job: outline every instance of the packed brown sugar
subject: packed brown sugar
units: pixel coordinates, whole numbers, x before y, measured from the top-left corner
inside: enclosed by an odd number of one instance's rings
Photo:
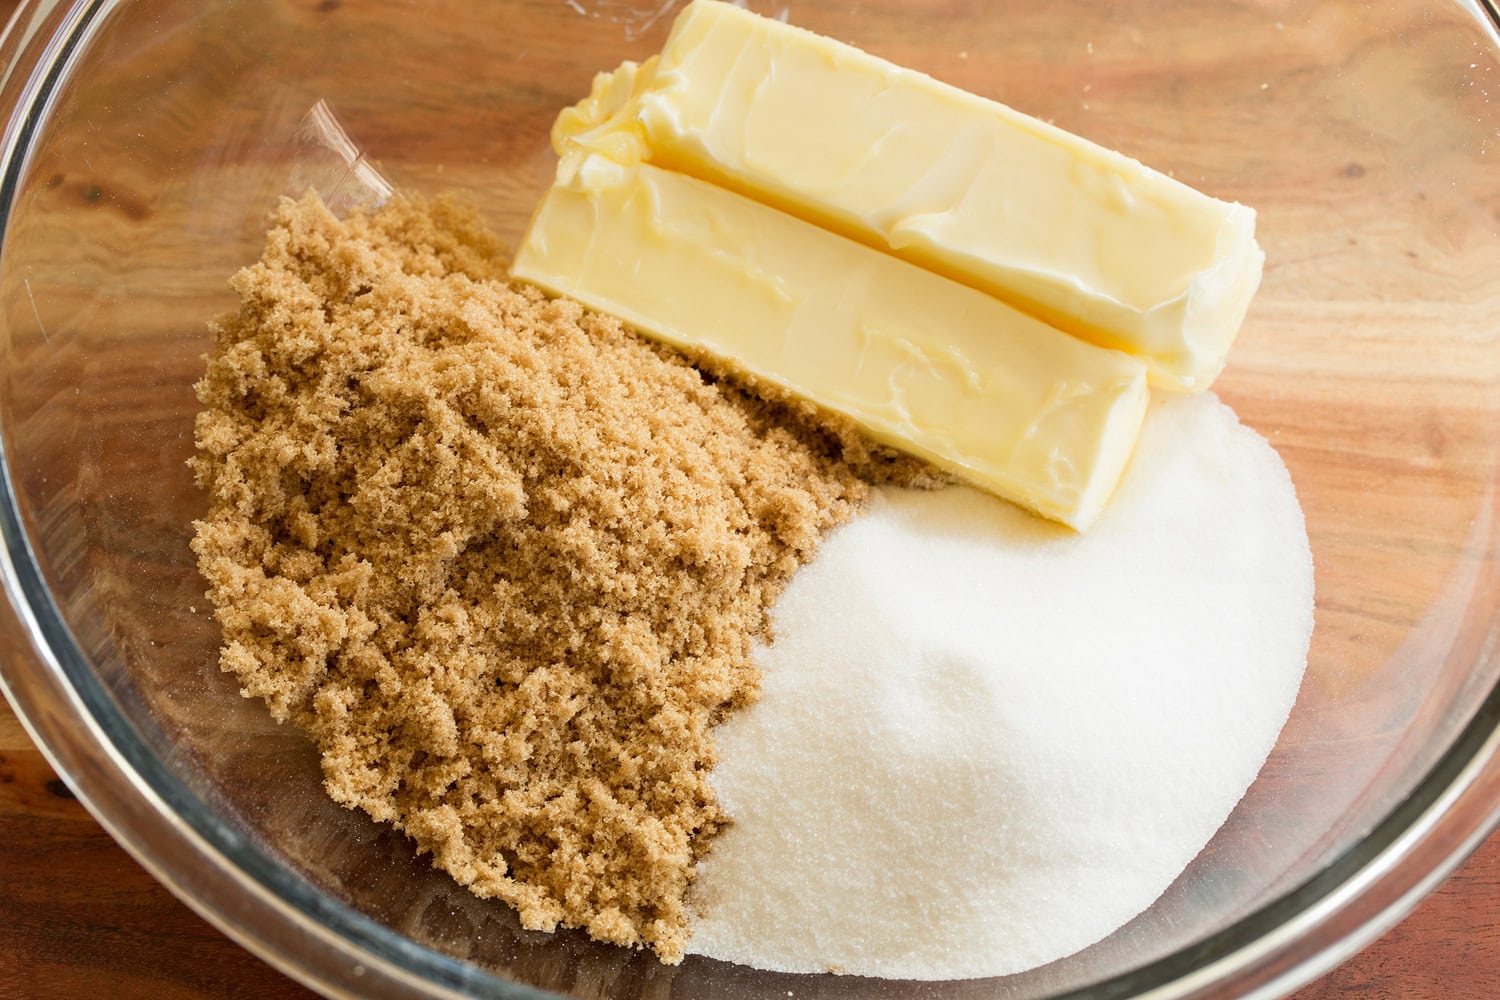
[[[689,931],[684,901],[697,861],[726,822],[707,778],[715,760],[712,726],[758,694],[751,642],[768,637],[767,608],[827,530],[854,514],[872,480],[922,481],[923,467],[869,446],[856,432],[788,399],[753,394],[581,307],[508,282],[500,248],[468,210],[406,198],[338,220],[311,194],[276,212],[263,257],[232,279],[242,305],[216,324],[197,427],[196,474],[211,500],[193,541],[223,633],[222,665],[279,720],[295,722],[317,741],[328,794],[402,830],[463,886],[513,905],[527,928],[582,927],[602,941],[651,947],[668,962],[681,958]]]

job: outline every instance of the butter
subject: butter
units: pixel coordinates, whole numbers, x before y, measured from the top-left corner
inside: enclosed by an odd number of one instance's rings
[[[863,53],[855,48],[714,0],[696,0],[681,13],[659,58],[600,77],[591,98],[559,119],[553,142],[564,159],[598,153],[622,163],[642,159],[723,185],[996,296],[1077,336],[1145,358],[1154,384],[1173,390],[1204,390],[1219,373],[1260,279],[1263,255],[1254,238],[1255,213],[1251,208],[1214,199],[1128,158],[1006,107]]]
[[[1148,397],[1144,362],[1079,341],[979,291],[704,181],[642,163],[623,163],[601,152],[569,159],[538,208],[512,267],[515,276],[604,311],[669,344],[710,352],[746,371],[857,421],[872,437],[921,457],[1046,516],[1083,530],[1095,519],[1115,488],[1139,432]]]

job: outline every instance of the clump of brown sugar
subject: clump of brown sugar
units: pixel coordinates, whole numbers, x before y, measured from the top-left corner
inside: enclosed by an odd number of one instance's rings
[[[582,927],[604,941],[653,947],[667,962],[680,959],[688,936],[684,899],[697,860],[726,821],[709,783],[713,725],[757,696],[751,641],[767,637],[767,608],[827,529],[852,515],[872,478],[922,479],[924,467],[891,456],[791,401],[756,397],[573,303],[508,283],[497,245],[470,212],[407,198],[339,221],[312,195],[280,205],[262,259],[232,279],[242,307],[216,324],[197,427],[196,476],[212,497],[193,543],[223,632],[222,664],[278,718],[302,726],[316,739],[330,796],[405,831],[463,886],[514,905],[527,928]]]

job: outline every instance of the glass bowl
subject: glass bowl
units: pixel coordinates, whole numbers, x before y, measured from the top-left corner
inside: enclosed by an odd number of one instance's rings
[[[85,1],[25,5],[4,35],[0,95],[6,114],[0,194],[0,528],[8,609],[31,648],[2,665],[5,691],[50,759],[114,836],[189,904],[255,953],[328,995],[664,997],[980,997],[1269,995],[1309,980],[1388,927],[1483,838],[1500,809],[1500,557],[1500,183],[1500,44],[1495,11],[1471,0],[1385,2],[984,0],[774,0],[756,6],[1053,121],[1259,212],[1266,278],[1217,391],[1285,457],[1305,508],[1317,573],[1317,624],[1302,694],[1264,772],[1214,841],[1152,908],[1110,938],[1066,960],[1008,979],[926,984],[763,973],[695,957],[674,968],[570,933],[526,933],[506,908],[473,899],[417,856],[405,838],[327,800],[311,744],[245,699],[216,667],[217,635],[187,543],[204,501],[186,468],[209,319],[233,304],[226,277],[256,257],[274,198],[309,184],[352,201],[379,176],[420,191],[461,190],[512,245],[554,169],[546,134],[555,111],[586,93],[593,72],[659,48],[674,12],[671,0],[198,3]]]

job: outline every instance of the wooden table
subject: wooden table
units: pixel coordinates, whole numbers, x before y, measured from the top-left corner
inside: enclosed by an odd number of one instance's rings
[[[7,707],[0,701],[0,1000],[107,996],[112,998],[309,997],[310,993],[239,948],[176,900],[117,847],[50,769]],[[1500,839],[1497,835],[1405,922],[1363,953],[1296,995],[1301,1000],[1351,996],[1407,999],[1500,997]],[[1366,215],[1378,222],[1385,211],[1376,183],[1388,175],[1358,162],[1335,165],[1344,200],[1334,205],[1344,220],[1331,229],[1340,244]],[[1302,243],[1287,242],[1287,268],[1275,276],[1270,300],[1296,280],[1314,280],[1326,249],[1319,244],[1320,216],[1292,222]],[[1251,385],[1246,397],[1275,399],[1275,358],[1259,357],[1264,385]],[[1273,65],[1263,70],[1279,95],[1286,76]],[[1440,424],[1424,430],[1437,449],[1445,442]],[[9,16],[16,0],[0,0],[0,23]],[[322,13],[337,11],[339,3],[303,4]],[[1022,65],[1011,82],[1024,90],[1028,82]],[[1357,64],[1377,75],[1384,64],[1367,60]],[[1292,425],[1285,442],[1297,445],[1299,429]],[[1272,86],[1267,81],[1251,94],[1255,101]],[[1193,95],[1171,92],[1172,102],[1189,101]],[[1351,76],[1351,95],[1365,77]],[[80,187],[98,201],[99,187]],[[1261,423],[1273,422],[1269,412],[1260,412]],[[1313,423],[1321,411],[1310,410],[1307,420]],[[1334,398],[1327,413],[1339,414]]]
[[[0,701],[0,999],[13,1000],[102,997],[165,1000],[232,997],[291,1000],[315,996],[237,946],[197,916],[145,873],[95,822],[52,771],[7,706]],[[1325,978],[1295,994],[1295,1000],[1325,1000],[1352,995],[1372,1000],[1462,1000],[1500,997],[1500,838],[1497,834],[1400,926]]]

